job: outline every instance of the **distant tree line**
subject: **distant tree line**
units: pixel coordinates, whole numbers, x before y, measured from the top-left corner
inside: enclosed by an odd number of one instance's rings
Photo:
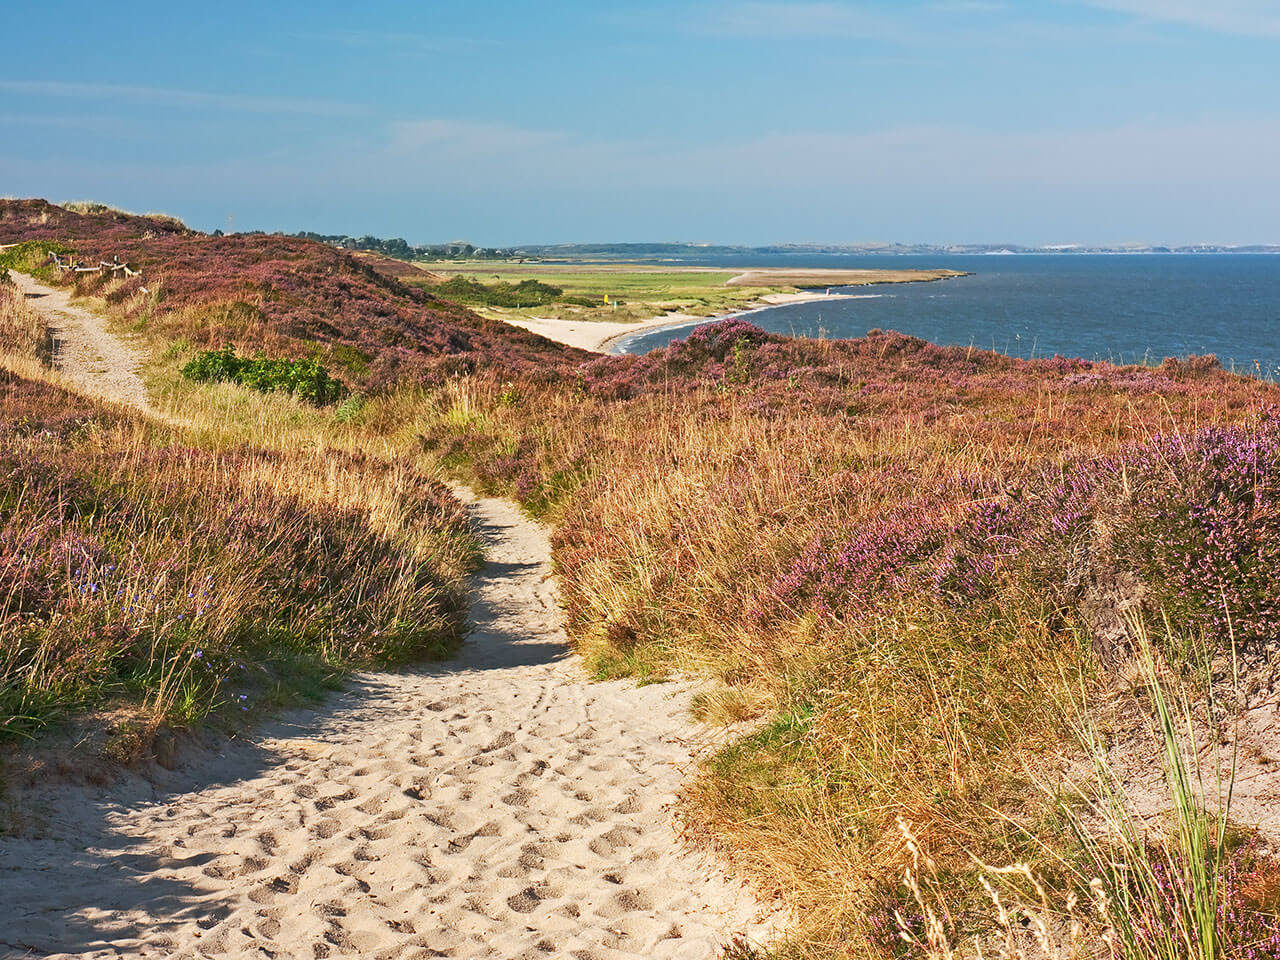
[[[359,238],[343,235],[324,235],[305,231],[294,234],[294,236],[321,242],[343,249],[378,253],[388,257],[404,260],[424,259],[441,260],[465,260],[480,259],[504,260],[516,255],[516,251],[509,249],[477,247],[469,243],[459,242],[446,244],[413,246],[402,238],[385,239],[367,235]]]

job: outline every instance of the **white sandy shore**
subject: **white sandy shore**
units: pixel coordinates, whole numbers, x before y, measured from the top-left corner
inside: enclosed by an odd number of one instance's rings
[[[676,312],[634,322],[593,321],[535,317],[503,317],[504,322],[520,327],[552,340],[593,352],[610,353],[624,339],[638,333],[664,328],[691,327],[782,305],[829,300],[857,299],[857,294],[833,294],[816,292],[805,292],[768,294],[739,309],[715,315],[699,316]]]

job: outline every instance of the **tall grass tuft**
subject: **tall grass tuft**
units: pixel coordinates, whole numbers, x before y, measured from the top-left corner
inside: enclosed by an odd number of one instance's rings
[[[1169,808],[1168,828],[1150,830],[1135,817],[1133,799],[1127,796],[1091,726],[1085,726],[1081,737],[1095,764],[1095,798],[1088,808],[1101,831],[1076,814],[1067,818],[1096,884],[1117,952],[1127,960],[1223,960],[1227,957],[1244,957],[1251,944],[1241,943],[1237,925],[1246,923],[1229,902],[1230,818],[1236,759],[1234,746],[1226,769],[1215,743],[1209,745],[1213,794],[1206,789],[1206,770],[1197,736],[1193,709],[1185,694],[1174,694],[1161,678],[1143,619],[1129,618],[1151,706],[1156,745],[1162,758]]]
[[[909,822],[900,817],[897,827],[911,858],[902,876],[903,897],[891,911],[892,926],[880,923],[878,943],[887,952],[934,960],[988,955],[994,950],[1016,960],[1068,960],[1105,957],[1109,960],[1270,960],[1280,956],[1280,917],[1264,891],[1277,866],[1231,824],[1231,800],[1235,774],[1235,746],[1226,761],[1215,745],[1204,751],[1197,735],[1197,711],[1182,686],[1164,678],[1142,620],[1131,618],[1141,675],[1150,701],[1150,733],[1161,759],[1165,789],[1160,815],[1141,816],[1151,797],[1139,797],[1121,785],[1126,772],[1110,760],[1086,709],[1072,723],[1093,767],[1090,780],[1057,797],[1062,818],[1077,846],[1064,857],[1058,836],[1043,836],[1043,848],[1054,852],[1061,876],[1050,890],[1027,862],[997,869],[975,861],[990,906],[985,915],[957,909],[931,858]]]
[[[466,603],[465,580],[478,551],[462,508],[443,486],[404,463],[321,448],[270,451],[238,443],[217,451],[190,446],[175,432],[75,396],[39,379],[0,371],[0,738],[29,735],[57,720],[99,705],[118,702],[154,721],[191,722],[218,708],[247,708],[263,689],[294,686],[311,672],[337,673],[356,665],[394,663],[447,654],[459,639]]]
[[[20,290],[10,282],[0,282],[0,353],[16,358],[35,360],[39,363],[48,363],[51,355],[52,345],[50,331],[42,316],[28,305]],[[0,268],[0,280],[7,280],[7,271]]]

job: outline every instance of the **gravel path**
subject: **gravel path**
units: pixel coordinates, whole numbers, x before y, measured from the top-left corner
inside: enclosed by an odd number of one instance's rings
[[[53,365],[74,388],[95,397],[132,406],[145,411],[149,409],[146,391],[137,371],[141,363],[141,355],[108,330],[104,318],[71,303],[69,291],[43,285],[27,275],[12,271],[11,275],[33,308],[44,314],[53,333]]]

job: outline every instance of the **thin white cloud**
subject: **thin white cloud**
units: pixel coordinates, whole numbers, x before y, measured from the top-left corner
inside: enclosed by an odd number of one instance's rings
[[[999,0],[936,0],[917,6],[881,7],[873,4],[832,0],[792,3],[777,0],[728,0],[702,9],[698,15],[680,23],[683,29],[714,37],[732,36],[788,41],[824,39],[876,41],[914,49],[1020,49],[1047,42],[1058,48],[1065,44],[1105,42],[1130,32],[1115,26],[1063,21],[1062,17],[1048,18]],[[1068,0],[1077,3],[1092,3],[1096,0]],[[866,56],[861,48],[850,55]]]
[[[32,114],[0,114],[0,128],[7,126],[25,126],[43,128],[85,129],[103,131],[119,131],[122,125],[120,118],[97,115],[91,116],[51,116]]]
[[[21,95],[90,100],[125,101],[189,108],[200,108],[245,113],[314,115],[323,116],[353,116],[365,114],[368,109],[354,104],[315,99],[227,94],[117,84],[0,80],[0,91]]]
[[[351,29],[328,33],[301,33],[296,36],[307,42],[334,42],[350,48],[371,50],[383,56],[408,57],[422,57],[447,53],[455,54],[462,50],[469,50],[493,45],[493,41],[485,37],[465,36],[458,34],[434,34],[388,30]]]
[[[929,11],[948,14],[977,15],[985,15],[1010,12],[1008,4],[1001,2],[991,2],[991,0],[938,0],[929,5]]]
[[[1258,37],[1280,37],[1280,7],[1275,0],[1083,0],[1087,5],[1116,12],[1130,14],[1146,20],[1177,23],[1218,32]]]
[[[409,121],[395,122],[390,129],[390,149],[392,153],[402,155],[423,151],[445,152],[458,157],[471,157],[489,155],[503,155],[548,147],[568,142],[567,135],[553,131],[530,129],[500,124],[461,121],[445,118],[426,118]]]
[[[1038,133],[992,131],[969,125],[906,126],[882,131],[749,136],[733,142],[685,143],[664,139],[592,140],[573,133],[425,118],[398,124],[377,144],[354,137],[325,151],[288,150],[275,157],[249,156],[177,163],[141,157],[113,164],[67,156],[37,157],[0,143],[0,179],[10,191],[112,196],[122,182],[147,191],[139,207],[205,194],[224,198],[229,210],[281,202],[281,198],[348,197],[356,209],[381,207],[402,218],[423,203],[499,231],[537,221],[542,236],[567,238],[589,228],[616,236],[639,230],[705,229],[712,222],[722,231],[778,231],[854,239],[883,236],[966,240],[1071,235],[1114,242],[1118,231],[1173,242],[1206,235],[1233,241],[1273,241],[1280,216],[1280,115],[1239,115],[1168,124],[1138,124]]]

